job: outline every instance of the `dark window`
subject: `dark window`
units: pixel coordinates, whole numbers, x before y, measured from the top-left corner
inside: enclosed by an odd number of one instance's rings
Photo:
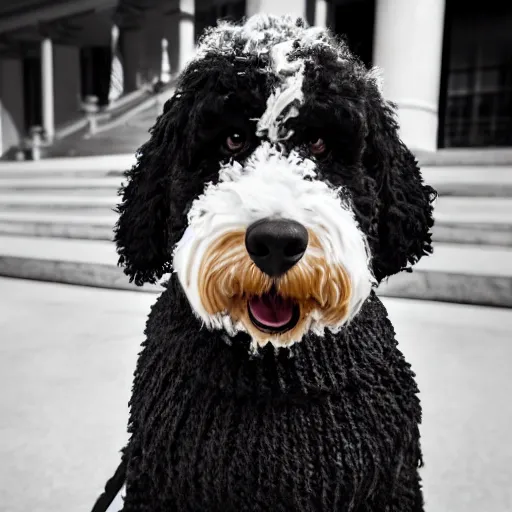
[[[509,28],[512,23],[512,8],[506,3],[501,4],[496,0],[489,0],[484,4],[475,4],[471,9],[460,0],[447,0],[445,22],[442,77],[441,84],[439,146],[447,147],[512,146],[512,32]]]
[[[512,146],[512,83],[510,79],[512,64],[504,64],[496,67],[480,67],[454,72],[450,76],[444,125],[445,134],[444,141],[444,147],[501,146]],[[454,79],[455,76],[463,77],[463,80]]]
[[[41,61],[39,57],[28,56],[23,59],[23,83],[25,126],[27,132],[34,126],[42,126],[42,89],[41,66]]]
[[[351,51],[356,55],[368,66],[372,66],[373,52],[373,42],[375,15],[375,0],[346,0],[334,6],[334,33],[344,36],[348,44]]]
[[[104,105],[108,104],[108,99],[110,84],[110,80],[111,62],[112,56],[110,47],[104,47],[86,47],[81,49],[81,86],[82,98],[91,95],[98,97],[99,105]]]

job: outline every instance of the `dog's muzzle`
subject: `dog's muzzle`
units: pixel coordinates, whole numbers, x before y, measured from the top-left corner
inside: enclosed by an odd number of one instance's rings
[[[249,226],[246,232],[245,243],[247,251],[252,261],[263,273],[272,278],[276,279],[282,276],[300,261],[307,249],[309,238],[307,229],[300,223],[292,220],[267,218],[258,221]],[[288,331],[296,325],[300,316],[300,307],[293,299],[280,296],[274,286],[268,293],[249,299],[247,307],[250,320],[261,331],[269,333],[279,333]]]
[[[195,200],[188,215],[189,226],[173,253],[173,265],[194,312],[209,329],[223,329],[230,337],[241,331],[250,334],[254,346],[263,346],[269,342],[278,347],[293,345],[309,333],[323,335],[325,328],[335,332],[356,314],[371,290],[372,278],[365,236],[360,230],[352,209],[342,192],[319,179],[315,172],[315,162],[303,158],[295,152],[286,155],[267,143],[262,143],[244,164],[235,161],[227,163],[220,169],[218,182],[206,185],[204,193]]]

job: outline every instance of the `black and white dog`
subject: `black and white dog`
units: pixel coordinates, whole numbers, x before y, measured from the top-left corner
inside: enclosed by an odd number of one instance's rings
[[[132,437],[122,456],[126,487],[125,511],[302,511],[419,512],[424,509],[417,467],[421,461],[418,425],[422,416],[413,375],[398,348],[386,311],[373,291],[383,279],[408,268],[431,251],[433,189],[423,184],[415,158],[400,140],[393,108],[381,95],[377,72],[367,69],[330,32],[284,17],[257,15],[240,25],[221,23],[202,37],[196,56],[181,75],[177,89],[151,131],[151,138],[138,152],[138,163],[128,173],[115,236],[121,263],[135,283],[155,282],[168,272],[172,275],[148,320],[145,340],[135,375],[129,429]]]

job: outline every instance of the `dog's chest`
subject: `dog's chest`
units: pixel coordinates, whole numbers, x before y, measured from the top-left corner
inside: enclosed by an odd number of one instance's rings
[[[169,322],[169,303],[162,300],[154,310],[148,324],[148,340],[139,360],[131,404],[133,442],[142,452],[142,471],[147,477],[154,506],[151,510],[203,512],[333,511],[382,512],[392,493],[404,459],[417,439],[421,413],[414,376],[396,345],[392,328],[379,301],[371,300],[349,328],[336,335],[326,334],[323,338],[312,337],[296,346],[291,357],[287,351],[264,350],[260,358],[250,358],[243,343],[225,344],[221,334],[195,329],[195,325],[172,315]]]
[[[406,417],[401,426],[390,413],[389,405],[395,399],[388,390],[350,388],[338,391],[311,389],[310,393],[260,397],[227,392],[219,375],[220,386],[206,386],[204,380],[182,378],[170,394],[164,387],[153,411],[147,411],[152,420],[151,445],[142,450],[152,455],[145,460],[155,474],[166,481],[154,482],[162,491],[161,498],[181,511],[218,510],[248,511],[281,510],[344,510],[351,504],[362,503],[390,483],[390,475],[396,474],[400,459],[400,439],[407,438],[410,425]]]

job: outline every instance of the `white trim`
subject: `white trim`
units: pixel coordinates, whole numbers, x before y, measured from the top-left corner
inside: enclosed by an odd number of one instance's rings
[[[318,27],[327,28],[328,6],[326,0],[316,0],[315,5],[315,10],[314,25]]]
[[[102,173],[110,171],[123,171],[130,168],[136,162],[136,158],[134,154],[116,154],[112,155],[108,155],[77,157],[50,158],[37,161],[11,162],[0,162],[0,178],[3,172],[16,172],[17,176],[21,176],[26,172],[68,172],[71,174],[78,171],[97,172]]]
[[[137,115],[153,107],[158,107],[158,115],[160,112],[160,108],[174,93],[174,88],[168,91],[165,91],[157,95],[150,97],[114,119],[103,124],[97,127],[95,131],[95,135],[112,129],[122,125]]]
[[[150,87],[142,87],[131,92],[123,95],[117,99],[110,102],[105,111],[107,112],[111,112],[126,105],[135,100],[142,97],[150,91]]]
[[[393,102],[397,104],[399,109],[416,110],[421,110],[432,114],[438,116],[438,109],[437,105],[427,102],[415,99],[394,100],[390,98]]]
[[[51,39],[45,38],[41,43],[41,61],[42,87],[41,91],[42,95],[42,108],[43,128],[45,129],[47,140],[52,141],[55,135],[54,108],[54,87],[53,54],[53,47]]]
[[[57,140],[67,137],[72,134],[83,129],[87,126],[88,122],[86,118],[81,117],[78,119],[74,120],[55,130],[54,138]]]

